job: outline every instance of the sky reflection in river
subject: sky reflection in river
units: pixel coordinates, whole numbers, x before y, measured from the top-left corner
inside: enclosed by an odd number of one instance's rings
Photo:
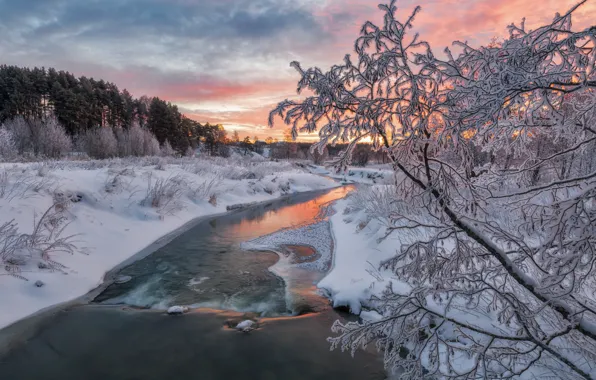
[[[300,270],[301,281],[287,278],[285,284],[281,277],[285,278],[284,272],[274,274],[268,269],[278,261],[278,254],[261,251],[246,251],[239,246],[242,242],[286,228],[293,228],[306,225],[320,219],[322,208],[331,202],[345,196],[353,188],[341,187],[317,194],[301,194],[245,210],[209,219],[192,228],[149,256],[132,264],[120,271],[119,275],[130,276],[132,281],[121,284],[112,284],[95,301],[108,304],[126,304],[139,307],[162,309],[172,305],[185,305],[256,312],[270,316],[296,313],[295,307],[314,300],[305,296],[304,290],[313,288],[312,284],[321,278],[321,273],[313,274]],[[287,291],[286,284],[297,286],[295,294]],[[301,301],[287,299],[301,293]],[[323,302],[316,302],[318,307]]]

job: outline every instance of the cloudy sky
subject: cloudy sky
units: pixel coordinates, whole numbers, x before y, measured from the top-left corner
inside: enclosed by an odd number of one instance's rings
[[[148,95],[157,96],[178,104],[184,113],[197,120],[222,123],[230,130],[237,129],[241,135],[280,136],[281,130],[269,130],[266,125],[268,111],[280,100],[295,96],[297,74],[289,66],[289,61],[298,60],[304,66],[327,68],[350,52],[359,28],[365,20],[379,21],[378,0],[0,0],[0,63],[22,66],[45,66],[115,82],[121,89],[126,88],[135,96]],[[566,12],[577,0],[397,0],[404,15],[416,5],[422,5],[422,12],[414,24],[422,36],[431,43],[435,52],[440,52],[455,39],[464,40],[477,44],[488,41],[492,36],[505,36],[505,26],[526,16],[529,27],[551,20],[555,12]],[[575,24],[584,27],[596,13],[596,0],[591,0],[577,12]]]

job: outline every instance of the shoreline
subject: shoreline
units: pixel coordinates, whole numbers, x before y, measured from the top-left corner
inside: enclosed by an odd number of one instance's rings
[[[193,227],[207,219],[229,214],[238,213],[250,208],[262,206],[298,195],[313,195],[318,193],[322,194],[342,185],[337,182],[337,186],[322,189],[299,192],[261,201],[246,203],[232,210],[199,216],[168,232],[105,272],[100,284],[89,291],[75,298],[48,306],[17,320],[10,324],[0,329],[0,355],[4,355],[15,345],[34,336],[43,326],[43,322],[51,316],[74,307],[89,304],[93,299],[107,288],[113,282],[118,271],[127,266],[150,255]]]

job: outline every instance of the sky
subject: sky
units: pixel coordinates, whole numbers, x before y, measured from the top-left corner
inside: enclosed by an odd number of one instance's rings
[[[377,6],[380,0],[0,0],[0,63],[21,66],[46,66],[116,83],[120,89],[126,88],[135,96],[156,96],[175,103],[185,115],[201,122],[222,123],[228,131],[237,130],[241,136],[281,137],[284,126],[279,121],[273,130],[267,127],[267,114],[280,101],[287,98],[296,99],[296,86],[299,76],[288,64],[298,60],[303,67],[318,66],[324,70],[341,61],[346,53],[352,53],[353,44],[364,21],[381,22],[382,13]],[[415,20],[415,30],[430,43],[435,53],[440,52],[454,40],[467,41],[474,45],[486,43],[493,37],[506,37],[506,26],[526,17],[526,27],[538,26],[551,20],[556,12],[565,13],[576,0],[397,0],[398,12],[405,18],[417,4],[423,11]],[[579,27],[587,27],[596,10],[596,0],[589,0],[576,14],[574,24]]]

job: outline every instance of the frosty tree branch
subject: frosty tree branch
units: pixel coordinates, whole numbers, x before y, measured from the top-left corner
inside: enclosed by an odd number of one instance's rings
[[[447,61],[435,57],[428,43],[408,34],[419,7],[402,23],[396,17],[395,1],[379,7],[385,13],[382,27],[366,22],[355,44],[356,62],[348,54],[342,63],[323,73],[319,68],[303,69],[297,62],[292,63],[301,76],[297,92],[307,88],[316,95],[299,102],[284,101],[271,113],[270,125],[278,114],[294,133],[319,130],[320,145],[351,142],[337,164],[341,167],[348,166],[355,143],[367,136],[375,148],[385,151],[397,172],[405,178],[398,197],[412,204],[416,217],[395,213],[390,219],[390,229],[417,228],[425,230],[433,238],[404,246],[399,254],[385,265],[403,280],[415,285],[417,304],[388,290],[382,300],[384,321],[374,325],[347,325],[340,328],[342,344],[354,347],[373,338],[392,344],[384,347],[388,366],[404,367],[405,378],[431,370],[451,378],[508,377],[520,375],[537,367],[566,368],[571,375],[590,379],[596,375],[581,356],[596,358],[596,313],[578,298],[592,297],[596,259],[596,214],[593,152],[596,115],[596,27],[573,32],[571,16],[582,2],[563,15],[556,15],[552,23],[534,30],[526,30],[525,23],[509,26],[510,38],[501,43],[475,48],[460,42],[454,43],[459,55],[446,48]],[[465,314],[453,316],[448,312],[453,309],[476,310],[484,306],[493,312],[484,317],[490,324],[527,343],[523,348],[500,346],[498,355],[491,356],[496,336],[466,321]],[[447,324],[466,329],[467,340],[454,348],[445,337],[450,332],[429,327],[429,312],[441,327]],[[469,360],[476,363],[468,373],[459,373],[453,369]],[[431,313],[427,305],[432,301],[442,307]],[[403,349],[410,350],[405,359],[398,354]]]

